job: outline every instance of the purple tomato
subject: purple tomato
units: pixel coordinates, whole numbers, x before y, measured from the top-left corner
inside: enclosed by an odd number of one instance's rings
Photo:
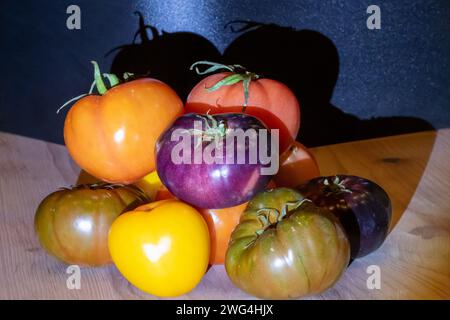
[[[161,180],[171,193],[181,200],[200,208],[222,208],[235,206],[247,201],[264,188],[278,169],[278,142],[275,135],[271,134],[262,122],[256,118],[245,114],[239,114],[203,115],[191,113],[179,117],[174,123],[159,139],[156,146],[157,156],[157,172]]]
[[[355,176],[345,175],[335,175],[337,176],[319,177],[311,180],[298,188],[301,193],[319,207],[324,207],[331,211],[340,221],[344,228],[350,241],[351,249],[351,256],[353,259],[362,257],[376,250],[383,242],[387,236],[391,220],[391,202],[386,192],[377,184],[367,179]]]

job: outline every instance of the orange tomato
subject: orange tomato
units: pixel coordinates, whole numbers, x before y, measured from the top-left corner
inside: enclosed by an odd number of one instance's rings
[[[108,182],[129,184],[140,179],[155,169],[155,145],[159,135],[184,111],[182,102],[175,92],[169,86],[158,80],[149,78],[144,78],[117,85],[108,90],[101,95],[89,95],[82,98],[73,105],[67,114],[64,126],[64,140],[71,156],[80,167],[92,175]]]
[[[295,141],[280,157],[280,165],[278,173],[275,175],[274,180],[278,188],[279,187],[286,187],[293,188],[313,178],[320,176],[320,171],[316,160],[311,152],[299,142]]]
[[[249,95],[247,107],[245,113],[252,115],[258,118],[270,129],[279,129],[280,147],[280,153],[284,151],[295,139],[298,133],[300,125],[300,109],[299,104],[293,92],[285,85],[277,81],[265,78],[251,80],[248,91]],[[203,113],[209,112],[211,114],[235,112],[242,112],[244,103],[243,83],[239,82],[231,85],[225,85],[214,91],[209,91],[205,88],[209,88],[229,76],[233,74],[229,72],[223,72],[208,76],[197,84],[192,90],[189,95],[185,106],[186,112]]]
[[[211,242],[210,264],[224,264],[226,252],[228,248],[228,245],[232,232],[239,222],[240,217],[247,207],[248,202],[232,207],[219,209],[204,209],[196,208],[202,215],[206,221],[209,229]],[[266,189],[271,189],[276,187],[274,182],[270,181]]]
[[[210,248],[211,248],[210,255],[210,264],[224,264],[226,251],[227,251],[228,245],[232,232],[238,223],[241,215],[247,207],[247,202],[237,206],[220,209],[198,209],[206,221],[209,229],[211,243]]]

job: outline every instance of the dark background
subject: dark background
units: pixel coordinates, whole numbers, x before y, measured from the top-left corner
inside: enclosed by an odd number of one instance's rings
[[[371,1],[324,1],[288,0],[284,1],[203,0],[177,1],[142,0],[138,1],[86,0],[64,1],[23,1],[3,0],[0,5],[0,91],[0,130],[56,142],[63,143],[63,123],[66,110],[57,115],[55,110],[71,97],[87,92],[93,77],[90,60],[97,60],[104,71],[147,73],[172,85],[183,99],[199,78],[186,69],[192,62],[203,59],[242,64],[253,70],[286,83],[296,94],[302,106],[302,125],[298,139],[309,146],[450,126],[450,1]],[[66,9],[71,3],[81,7],[81,30],[67,30],[66,25]],[[381,30],[369,30],[366,26],[367,6],[375,4],[381,7]],[[133,43],[133,38],[140,25],[135,10],[142,13],[141,30]]]

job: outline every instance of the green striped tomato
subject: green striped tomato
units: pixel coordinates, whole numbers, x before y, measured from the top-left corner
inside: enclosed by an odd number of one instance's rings
[[[242,290],[257,297],[268,299],[281,299],[298,298],[323,292],[337,281],[349,263],[350,249],[349,242],[338,220],[327,210],[317,207],[295,190],[284,188],[278,188],[259,193],[251,200],[238,225],[232,233],[225,263],[226,270],[233,283]]]
[[[109,263],[111,259],[108,249],[108,234],[111,224],[122,212],[127,211],[150,200],[141,190],[133,186],[127,186],[104,184],[79,185],[78,186],[59,190],[50,194],[42,201],[37,209],[35,217],[35,229],[42,247],[49,253],[65,263],[86,266],[97,266]]]

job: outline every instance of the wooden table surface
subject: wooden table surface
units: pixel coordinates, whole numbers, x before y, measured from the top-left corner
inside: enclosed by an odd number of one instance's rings
[[[310,299],[450,299],[450,129],[432,131],[322,147],[313,149],[323,174],[330,175],[338,173],[360,175],[373,180],[385,188],[392,200],[394,217],[391,232],[381,248],[368,256],[354,261],[337,284],[326,292]],[[70,158],[64,146],[0,132],[0,299],[152,299],[156,298],[137,290],[123,278],[113,265],[99,268],[85,268],[81,270],[81,290],[69,290],[66,285],[67,276],[66,266],[46,254],[40,247],[34,231],[33,222],[35,210],[41,200],[49,193],[60,187],[74,184],[80,171]],[[199,285],[182,299],[246,299],[251,297],[234,287],[228,279],[223,266],[214,266],[207,273]],[[381,289],[368,289],[366,283],[369,276],[366,269],[372,265],[379,266],[381,274]]]

